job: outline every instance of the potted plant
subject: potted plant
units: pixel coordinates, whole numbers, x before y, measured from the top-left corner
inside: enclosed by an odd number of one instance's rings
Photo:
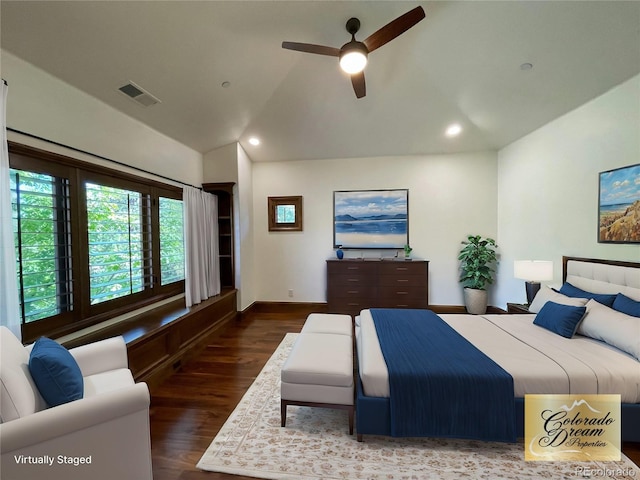
[[[485,314],[487,306],[487,295],[486,286],[493,283],[493,276],[495,271],[493,267],[497,262],[497,259],[495,250],[498,246],[494,240],[490,238],[483,238],[479,235],[469,235],[466,241],[461,242],[464,246],[459,253],[458,260],[460,260],[460,281],[464,287],[464,293],[465,305],[468,312],[474,314]]]
[[[404,254],[406,259],[410,258],[411,253],[413,249],[412,248],[409,244],[405,244],[407,245],[404,245]]]

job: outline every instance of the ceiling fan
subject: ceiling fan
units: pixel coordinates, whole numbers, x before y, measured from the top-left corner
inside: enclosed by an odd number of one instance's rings
[[[419,6],[402,15],[384,26],[369,36],[362,42],[356,40],[355,35],[360,28],[360,21],[356,18],[350,18],[346,24],[346,29],[352,37],[350,42],[343,45],[340,49],[326,46],[312,44],[292,42],[282,42],[282,48],[298,51],[323,55],[339,57],[340,65],[343,70],[350,75],[353,87],[357,98],[363,98],[366,94],[365,80],[363,71],[366,65],[368,54],[397,37],[426,17],[423,8]]]

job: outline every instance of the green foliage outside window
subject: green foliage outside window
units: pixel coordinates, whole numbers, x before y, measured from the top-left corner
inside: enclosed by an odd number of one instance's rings
[[[106,186],[87,183],[86,188],[88,224],[87,228],[89,251],[90,302],[94,304],[142,291],[149,281],[150,269],[145,263],[145,256],[150,257],[150,238],[145,241],[143,229],[145,218],[143,210],[148,200],[141,193]]]
[[[161,284],[165,285],[185,278],[184,267],[184,243],[183,220],[183,201],[174,199],[161,197],[159,198],[160,238],[160,252]]]
[[[68,229],[68,188],[66,180],[47,175],[10,169],[10,186],[12,195],[13,227],[16,249],[17,271],[20,278],[19,299],[25,323],[55,315],[70,308],[70,247]]]

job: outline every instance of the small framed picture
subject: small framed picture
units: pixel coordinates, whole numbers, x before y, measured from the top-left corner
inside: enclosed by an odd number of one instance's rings
[[[281,196],[279,197],[268,197],[268,231],[303,231],[303,196]]]

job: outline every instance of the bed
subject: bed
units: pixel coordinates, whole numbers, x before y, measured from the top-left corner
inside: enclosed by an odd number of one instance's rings
[[[434,430],[430,427],[422,427],[419,420],[412,422],[415,415],[432,415],[432,421],[441,421],[440,409],[456,413],[453,398],[476,396],[473,389],[465,393],[451,394],[448,401],[437,394],[444,384],[434,383],[420,390],[410,386],[411,394],[399,395],[394,374],[390,375],[381,345],[387,350],[385,337],[384,329],[393,327],[394,321],[422,314],[416,311],[363,310],[356,320],[356,346],[358,370],[356,385],[356,427],[359,442],[365,434],[403,436],[449,436],[487,440],[511,441],[524,436],[524,394],[598,394],[613,393],[622,395],[622,438],[626,441],[640,441],[640,320],[637,309],[640,298],[640,263],[563,257],[563,286],[558,292],[543,286],[530,308],[537,313],[512,315],[496,314],[481,315],[451,314],[430,317],[417,322],[438,331],[452,330],[479,350],[489,363],[498,365],[499,370],[506,371],[512,380],[501,379],[502,387],[484,387],[479,390],[512,389],[513,394],[505,404],[497,406],[497,416],[506,417],[508,433],[495,435],[457,434],[455,430]],[[428,357],[420,362],[448,366],[448,351],[457,352],[458,346],[444,342],[436,331],[417,341],[413,333],[402,340],[404,351],[423,350],[436,353],[438,360]],[[554,326],[544,325],[544,320],[559,313],[554,308],[588,313],[575,330],[559,334]],[[407,419],[398,419],[398,411],[403,400],[412,397],[419,398]],[[413,341],[422,342],[433,335],[433,341],[425,348],[423,343],[407,347]],[[428,413],[416,412],[415,408],[427,410],[438,401],[442,405]],[[483,405],[495,403],[491,396],[481,399]],[[623,307],[623,311],[614,310],[613,303]],[[408,356],[407,363],[416,362],[415,357]],[[388,316],[386,325],[380,316]],[[477,364],[475,358],[466,365]],[[451,392],[466,392],[452,388]],[[395,330],[406,329],[404,324]]]

